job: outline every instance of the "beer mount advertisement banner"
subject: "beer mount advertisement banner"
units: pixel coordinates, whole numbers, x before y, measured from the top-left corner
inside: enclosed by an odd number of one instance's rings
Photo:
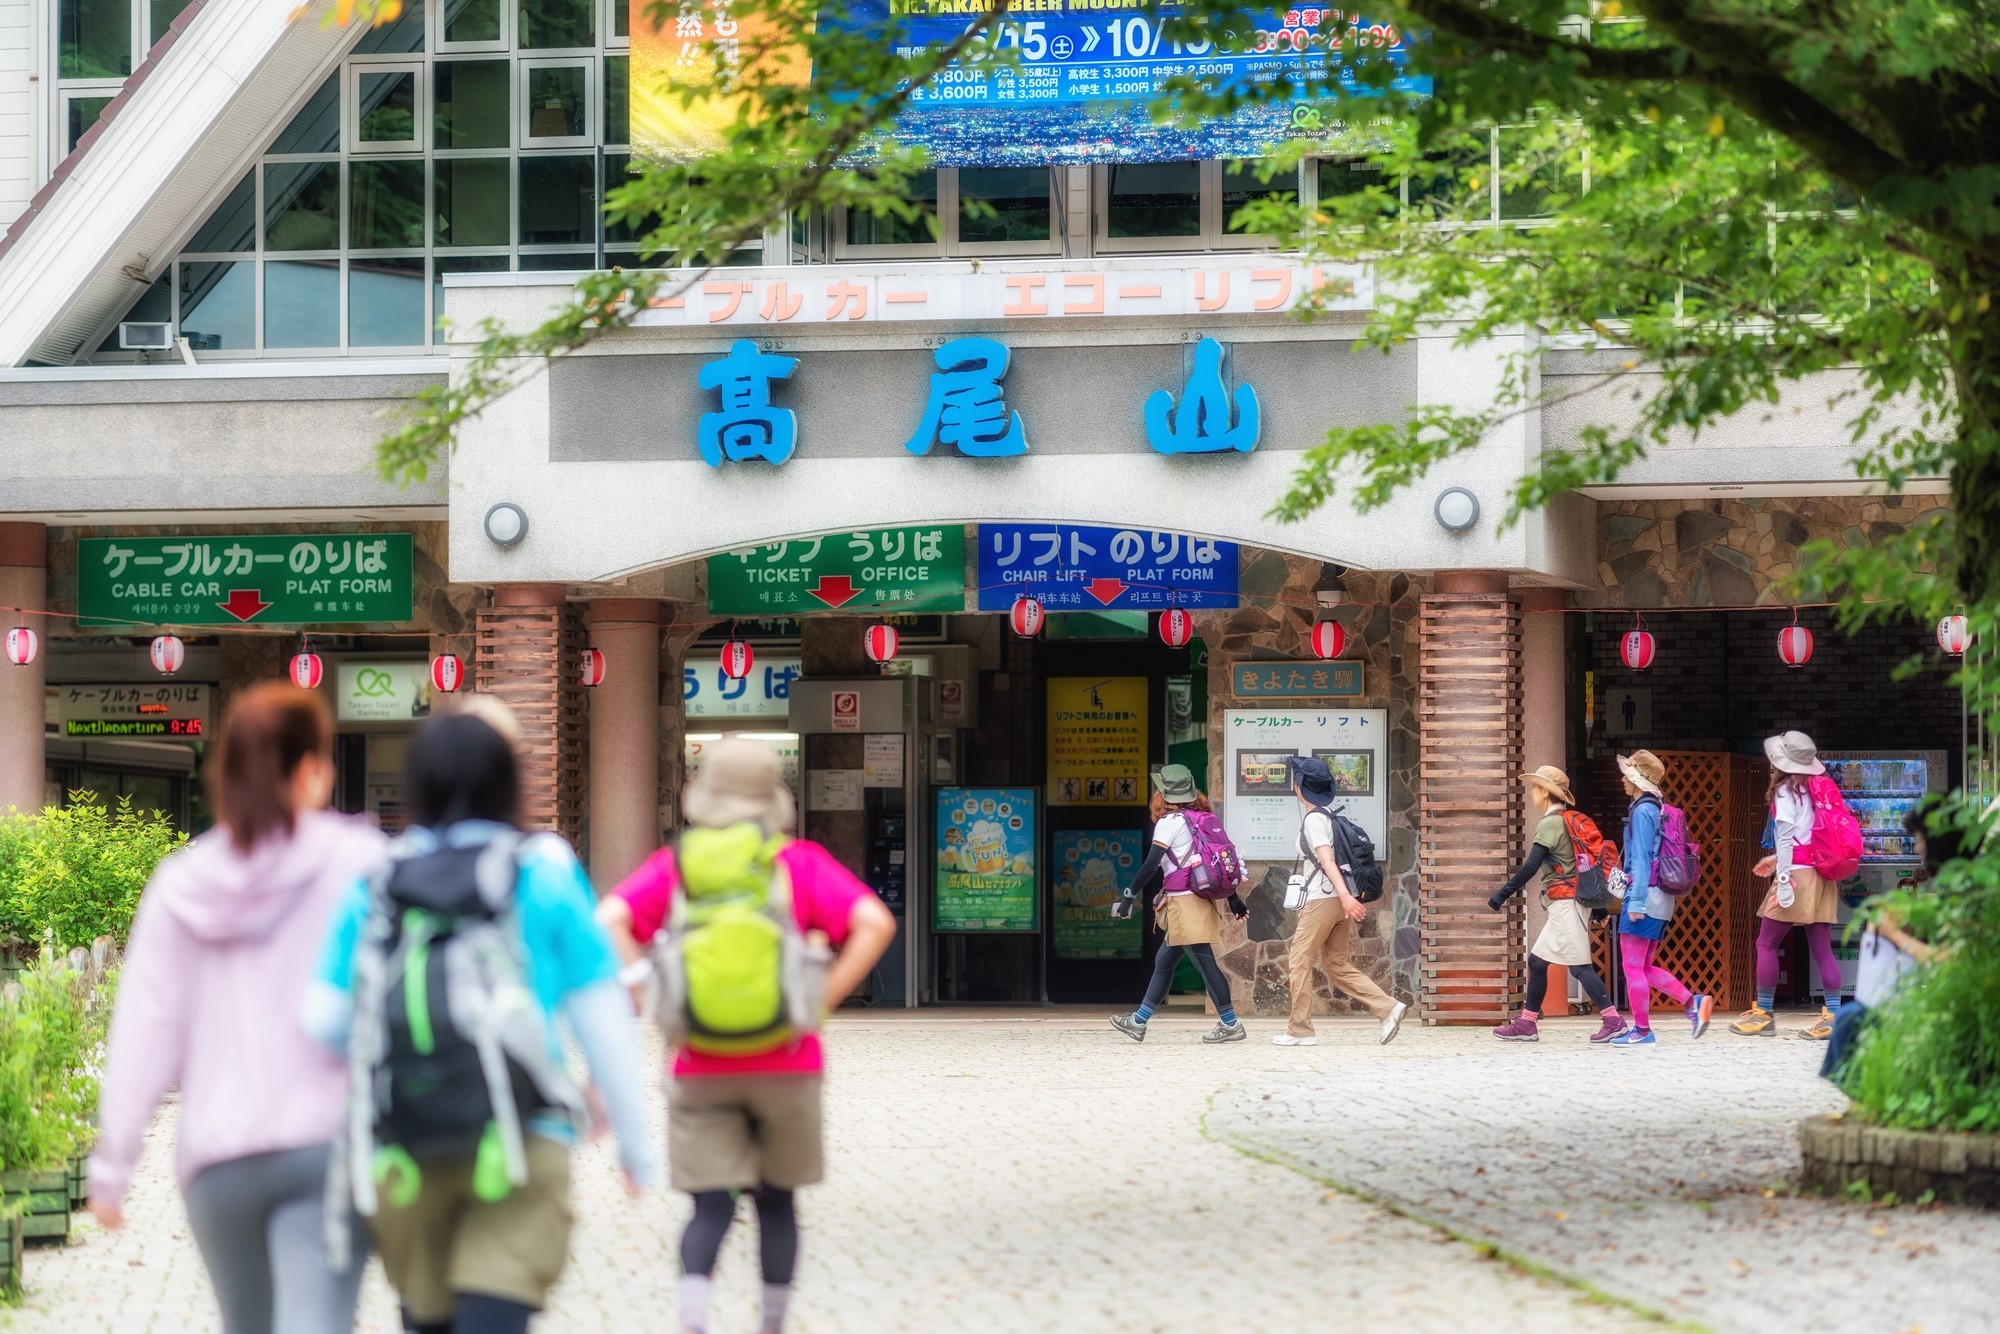
[[[79,540],[79,616],[84,625],[233,625],[393,623],[411,620],[413,603],[412,535],[374,534],[228,535],[86,539]]]
[[[899,143],[924,146],[937,166],[1036,167],[1054,164],[1133,163],[1256,156],[1285,141],[1303,139],[1324,152],[1357,151],[1370,145],[1370,126],[1338,118],[1335,102],[1295,95],[1190,124],[1154,124],[1148,108],[1175,75],[1203,77],[1221,89],[1339,80],[1353,90],[1328,32],[1360,52],[1387,51],[1400,69],[1407,41],[1396,27],[1337,9],[1297,6],[1270,11],[1241,50],[1222,50],[1213,40],[1177,41],[1164,31],[1173,3],[1150,15],[1142,0],[1012,0],[996,38],[1018,63],[1000,67],[976,59],[955,63],[915,93],[891,132]],[[739,107],[731,97],[683,99],[684,90],[711,83],[718,54],[730,66],[744,53],[768,49],[772,38],[762,17],[734,17],[728,0],[684,3],[656,27],[643,0],[631,0],[630,135],[635,153],[656,160],[688,161],[717,150]],[[819,9],[819,21],[881,33],[883,42],[911,50],[945,47],[992,9],[991,0],[859,0]],[[1429,96],[1430,79],[1404,74],[1392,83],[1402,93]],[[781,70],[793,81],[827,77],[795,56]]]
[[[1035,932],[1038,928],[1036,792],[1026,788],[941,788],[936,791],[935,902],[933,929],[939,932]]]
[[[1122,920],[1111,915],[1121,889],[1130,883],[1143,859],[1144,835],[1137,829],[1117,830],[1059,830],[1052,833],[1053,943],[1056,957],[1064,959],[1135,959],[1141,956],[1143,908]]]

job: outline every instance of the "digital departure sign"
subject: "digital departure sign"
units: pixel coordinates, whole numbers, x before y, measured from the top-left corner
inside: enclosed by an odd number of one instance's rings
[[[65,721],[64,735],[71,738],[146,738],[201,739],[206,736],[204,720],[197,718],[174,718],[154,717],[125,719],[69,719]]]
[[[69,684],[53,688],[60,736],[71,739],[150,739],[185,742],[206,740],[213,720],[211,687],[203,683],[175,682]]]

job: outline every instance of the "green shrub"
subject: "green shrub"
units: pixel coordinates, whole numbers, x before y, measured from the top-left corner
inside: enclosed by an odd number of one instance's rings
[[[52,938],[58,953],[88,945],[100,935],[110,935],[122,944],[129,930],[141,892],[161,859],[187,841],[163,815],[134,810],[127,796],[108,809],[87,794],[74,794],[70,807],[48,808],[33,817],[0,823],[0,925],[17,944]]]
[[[91,1146],[112,989],[109,982],[94,989],[87,978],[59,962],[51,949],[0,995],[0,1170],[33,1170],[59,1167]]]

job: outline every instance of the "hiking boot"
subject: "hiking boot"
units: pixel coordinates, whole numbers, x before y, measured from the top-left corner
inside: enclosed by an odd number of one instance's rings
[[[1247,1029],[1240,1021],[1233,1024],[1218,1022],[1215,1028],[1202,1036],[1202,1043],[1207,1044],[1217,1044],[1244,1041],[1247,1037]]]
[[[1409,1007],[1406,1003],[1398,1001],[1394,1006],[1391,1012],[1382,1020],[1379,1041],[1382,1046],[1394,1040]]]
[[[1771,1012],[1754,1005],[1729,1025],[1730,1031],[1742,1035],[1772,1035],[1775,1031],[1775,1019]]]
[[[1808,1040],[1821,1041],[1829,1040],[1832,1034],[1835,1020],[1834,1012],[1823,1005],[1818,1018],[1812,1025],[1801,1031],[1800,1036]]]
[[[1612,1015],[1604,1015],[1599,1029],[1589,1037],[1588,1041],[1594,1044],[1605,1044],[1629,1030],[1630,1026],[1622,1016]]]
[[[1143,1042],[1146,1034],[1146,1024],[1127,1014],[1110,1016],[1110,1024],[1136,1042]]]
[[[1714,1007],[1713,995],[1703,994],[1693,995],[1685,1008],[1692,1031],[1692,1036],[1697,1039],[1704,1035],[1710,1026]]]
[[[1607,1045],[1620,1048],[1656,1044],[1655,1035],[1649,1030],[1644,1030],[1628,1026],[1623,1032],[1610,1039]]]
[[[1495,1037],[1507,1041],[1532,1042],[1538,1041],[1538,1029],[1536,1021],[1519,1015],[1507,1023],[1491,1030]]]
[[[1316,1035],[1295,1036],[1287,1032],[1276,1035],[1272,1040],[1274,1045],[1283,1046],[1313,1046],[1317,1044],[1317,1039]]]

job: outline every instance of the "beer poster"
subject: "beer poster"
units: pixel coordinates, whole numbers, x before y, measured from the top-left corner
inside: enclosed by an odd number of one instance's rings
[[[935,906],[933,929],[939,932],[1035,932],[1038,928],[1036,790],[1027,788],[940,788],[936,793]]]
[[[1141,957],[1143,906],[1123,920],[1110,914],[1122,889],[1130,883],[1144,857],[1144,835],[1137,829],[1117,830],[1058,830],[1052,834],[1053,938],[1055,956],[1064,959],[1132,959]]]

